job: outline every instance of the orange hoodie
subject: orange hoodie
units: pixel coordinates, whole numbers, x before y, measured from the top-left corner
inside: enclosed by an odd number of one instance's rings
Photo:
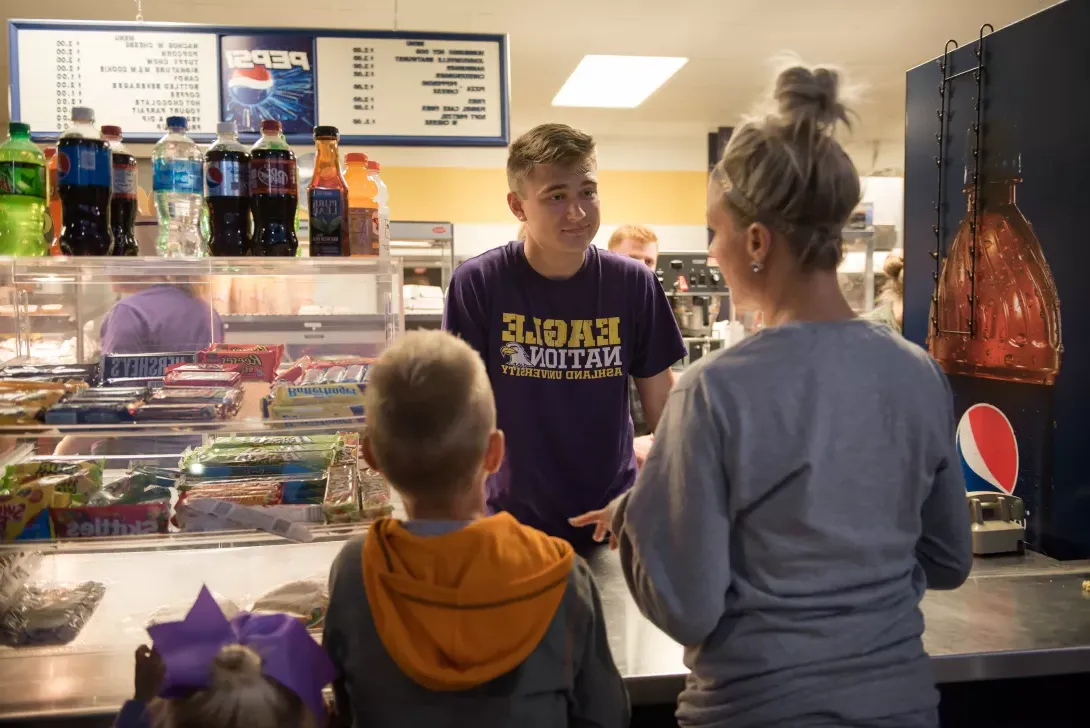
[[[403,672],[424,688],[448,691],[466,690],[503,675],[521,664],[540,643],[563,598],[575,555],[569,543],[522,525],[503,512],[444,535],[423,537],[410,533],[397,520],[383,519],[373,525],[363,545],[363,578],[375,625],[385,649]]]

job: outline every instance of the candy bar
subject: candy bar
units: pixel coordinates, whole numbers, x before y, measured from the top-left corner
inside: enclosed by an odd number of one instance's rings
[[[0,406],[0,426],[5,425],[21,425],[40,424],[44,410],[41,406]]]
[[[153,503],[65,508],[51,508],[51,515],[56,538],[77,538],[166,533],[170,509],[169,501]]]
[[[206,404],[151,404],[141,403],[128,408],[134,422],[156,422],[187,421],[198,422],[225,419],[226,415],[225,409],[222,405]]]
[[[260,345],[226,344],[215,344],[197,353],[197,361],[204,363],[229,364],[238,365],[242,378],[248,380],[272,382],[275,377],[283,352],[283,345],[268,346]]]
[[[0,492],[0,541],[50,539],[52,535],[52,526],[49,516],[49,510],[53,500],[53,488],[49,486],[42,487],[34,486],[24,486],[12,490]]]
[[[180,352],[182,353],[118,354],[108,354],[102,357],[102,378],[105,384],[113,386],[127,382],[145,381],[164,377],[168,366],[173,364],[196,361],[197,353]]]
[[[313,404],[317,401],[364,405],[364,396],[360,389],[352,384],[326,383],[328,384],[302,385],[280,384],[274,387],[269,396],[269,402],[280,405]]]
[[[78,461],[76,462],[35,460],[7,465],[4,469],[3,477],[0,481],[0,489],[12,490],[48,476],[61,476],[72,480],[58,481],[68,483],[71,487],[67,492],[77,493],[86,495],[94,492],[102,487],[103,461]],[[65,491],[64,487],[57,490]]]
[[[237,387],[242,379],[238,364],[185,364],[171,367],[164,379],[165,387]]]
[[[362,518],[358,486],[355,468],[343,466],[330,469],[323,506],[328,524],[359,522]]]
[[[76,392],[66,401],[71,402],[119,402],[129,402],[143,399],[148,395],[147,387],[101,387],[99,388],[90,388]]]
[[[334,451],[330,449],[306,449],[297,445],[278,448],[238,448],[227,450],[200,450],[183,453],[182,466],[188,474],[208,478],[257,475],[276,475],[322,471],[328,467],[334,455]]]
[[[68,365],[14,365],[0,369],[0,379],[14,378],[62,382],[70,380],[81,380],[88,383],[95,378],[98,368],[98,364],[70,364]]]
[[[237,409],[241,402],[242,394],[241,390],[233,387],[166,387],[153,392],[147,399],[148,404],[209,404],[221,406],[232,412]]]
[[[132,421],[127,403],[99,402],[62,402],[50,408],[45,415],[46,424],[57,425],[98,424],[114,424]]]
[[[235,435],[217,438],[208,447],[212,449],[222,449],[244,447],[273,447],[289,445],[305,445],[316,449],[324,447],[339,447],[342,443],[344,438],[340,435],[329,435],[318,434],[314,435],[297,435],[293,436],[281,435],[266,435],[244,436]]]

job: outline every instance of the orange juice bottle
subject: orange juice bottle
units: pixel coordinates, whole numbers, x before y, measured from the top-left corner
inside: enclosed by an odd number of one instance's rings
[[[350,254],[354,256],[379,256],[377,231],[373,228],[379,206],[377,201],[378,187],[373,177],[369,175],[367,155],[362,153],[349,153],[345,157],[347,167],[345,177],[348,187],[349,226]]]
[[[45,224],[45,233],[46,242],[50,247],[50,255],[62,255],[58,241],[62,224],[62,217],[61,204],[59,195],[56,151],[56,147],[48,147],[44,151],[47,160],[48,214]]]

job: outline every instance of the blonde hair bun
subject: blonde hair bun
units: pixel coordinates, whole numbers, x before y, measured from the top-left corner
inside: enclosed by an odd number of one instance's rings
[[[840,73],[834,69],[823,67],[809,68],[797,64],[781,72],[775,81],[774,95],[782,120],[791,125],[805,126],[831,132],[839,122],[850,128],[851,124],[848,107],[840,100]]]

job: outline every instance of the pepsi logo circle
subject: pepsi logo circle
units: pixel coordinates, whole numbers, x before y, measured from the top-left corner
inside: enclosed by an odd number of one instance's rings
[[[1018,480],[1019,457],[1017,437],[1006,415],[992,404],[981,403],[972,406],[965,412],[958,424],[956,436],[956,446],[968,492],[997,492],[1013,494]]]
[[[228,81],[228,89],[231,96],[240,104],[247,106],[258,105],[265,101],[271,94],[275,85],[274,77],[265,66],[256,65],[251,68],[242,68],[236,69],[232,72]]]
[[[71,168],[71,163],[67,154],[59,151],[56,155],[57,163],[57,171],[59,178],[67,175]]]
[[[220,168],[213,165],[209,165],[206,174],[207,183],[210,188],[218,188],[223,182],[223,174]]]

